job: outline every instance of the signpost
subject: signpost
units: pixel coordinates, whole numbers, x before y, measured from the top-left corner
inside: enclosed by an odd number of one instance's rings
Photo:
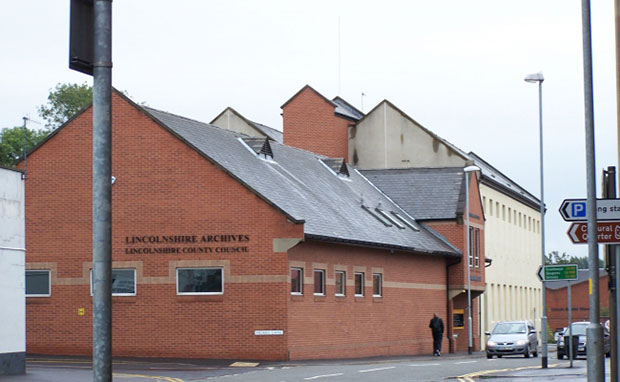
[[[603,244],[620,244],[620,221],[615,222],[597,222],[597,242]],[[577,223],[572,223],[567,233],[569,237],[574,244],[587,244],[587,222],[575,222]]]
[[[565,199],[558,210],[565,221],[587,221],[586,216],[587,204],[586,199]],[[620,221],[620,199],[597,199],[596,204],[596,210],[597,221]]]
[[[551,265],[539,266],[537,273],[538,278],[542,281],[548,282],[549,281],[578,280],[577,274],[578,266],[575,264],[560,264],[558,265]]]

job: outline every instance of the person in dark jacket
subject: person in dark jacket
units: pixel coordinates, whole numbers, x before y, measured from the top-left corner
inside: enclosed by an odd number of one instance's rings
[[[433,356],[440,356],[442,340],[444,330],[444,326],[443,321],[436,313],[434,313],[429,325],[429,328],[431,328],[433,339],[433,349],[434,347]]]

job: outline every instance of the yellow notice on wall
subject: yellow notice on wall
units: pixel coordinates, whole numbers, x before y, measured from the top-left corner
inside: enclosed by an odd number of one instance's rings
[[[590,296],[592,293],[592,279],[590,279],[592,278],[588,279],[589,293]]]
[[[78,308],[78,316],[84,316],[85,314],[85,308]]]

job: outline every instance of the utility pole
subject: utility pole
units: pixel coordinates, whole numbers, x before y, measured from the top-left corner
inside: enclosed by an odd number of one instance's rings
[[[617,320],[618,318],[616,302],[617,294],[617,286],[616,270],[617,266],[616,255],[616,251],[619,245],[605,245],[606,259],[606,268],[608,276],[609,304],[609,317],[611,341],[611,358],[610,362],[611,376],[611,382],[618,382],[617,356],[618,357],[617,347],[618,343],[617,338]],[[603,170],[603,198],[608,199],[616,199],[616,172],[614,166],[609,166],[607,170]]]
[[[93,282],[93,366],[95,382],[112,382],[112,320],[111,287],[111,126],[111,76],[112,70],[111,47],[111,28],[112,4],[111,0],[94,0],[94,51],[93,74],[94,78],[93,95]]]
[[[590,0],[582,0],[582,27],[583,49],[584,87],[585,119],[587,191],[587,207],[588,246],[589,283],[589,300],[590,304],[589,315],[590,324],[587,329],[587,382],[604,382],[603,329],[600,323],[600,318],[598,257],[596,196],[594,134],[593,89],[591,31]]]
[[[93,373],[95,382],[112,382],[112,248],[111,244],[112,224],[111,216],[112,204],[111,148],[112,128],[111,98],[112,92],[111,80],[112,70],[112,0],[71,0],[71,12],[69,68],[93,76],[93,111],[92,202],[92,225],[93,265],[92,277],[93,291]]]

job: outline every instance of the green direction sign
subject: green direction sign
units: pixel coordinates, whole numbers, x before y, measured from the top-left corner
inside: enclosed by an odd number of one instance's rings
[[[550,265],[540,266],[538,270],[537,275],[541,281],[550,281],[573,280],[578,280],[578,268],[576,264],[562,264],[560,265]]]

